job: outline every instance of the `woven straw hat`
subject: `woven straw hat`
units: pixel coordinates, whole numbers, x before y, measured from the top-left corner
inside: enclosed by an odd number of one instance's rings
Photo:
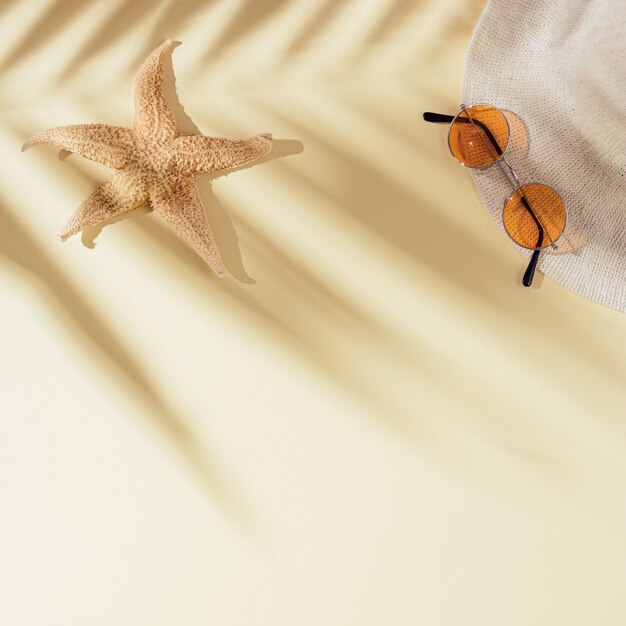
[[[536,0],[532,3],[491,0],[478,23],[467,53],[461,92],[462,104],[490,103],[504,111],[512,130],[506,157],[523,182],[539,181],[557,189],[567,205],[568,223],[557,250],[548,249],[540,257],[539,270],[563,285],[601,304],[626,312],[626,69],[626,7],[621,0]],[[499,168],[471,171],[475,184],[485,205],[500,225],[503,199],[510,194],[510,184]]]

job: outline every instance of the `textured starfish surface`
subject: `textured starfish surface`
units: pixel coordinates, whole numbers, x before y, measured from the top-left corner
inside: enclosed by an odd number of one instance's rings
[[[172,112],[165,100],[162,88],[163,56],[175,43],[168,39],[150,54],[139,70],[135,87],[135,121],[132,129],[99,124],[85,124],[57,127],[36,134],[24,144],[22,151],[36,144],[52,144],[117,170],[115,174],[96,189],[76,210],[57,237],[64,240],[88,226],[93,226],[149,202],[156,213],[205,260],[219,277],[227,274],[193,180],[198,175],[235,168],[260,158],[272,149],[272,135],[262,134],[244,140],[232,140],[201,135],[180,135]]]

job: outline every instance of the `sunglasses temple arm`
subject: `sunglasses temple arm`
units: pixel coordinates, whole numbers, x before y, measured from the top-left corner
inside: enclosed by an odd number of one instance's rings
[[[533,280],[545,234],[544,229],[540,221],[535,214],[524,194],[520,190],[521,194],[521,199],[523,204],[534,221],[537,227],[538,231],[537,249],[534,250],[527,268],[522,280],[522,284],[526,287],[530,287]],[[513,174],[517,181],[517,176],[513,173]],[[508,166],[512,173],[514,171]]]
[[[522,280],[522,284],[526,287],[530,287],[532,283],[541,250],[534,250],[531,258]]]
[[[423,112],[423,119],[428,122],[439,123],[450,123],[454,120],[454,116],[430,112]]]

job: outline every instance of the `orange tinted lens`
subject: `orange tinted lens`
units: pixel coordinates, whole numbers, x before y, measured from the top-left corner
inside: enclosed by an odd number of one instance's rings
[[[454,120],[450,128],[448,140],[450,149],[454,157],[463,165],[474,168],[483,167],[495,162],[505,150],[509,139],[509,129],[507,121],[502,112],[495,108],[487,105],[476,105],[463,110]]]
[[[505,228],[510,237],[522,247],[530,249],[537,249],[546,247],[556,241],[563,231],[566,221],[566,208],[561,198],[557,192],[548,186],[537,183],[531,183],[520,186],[506,201],[503,212],[503,220]]]

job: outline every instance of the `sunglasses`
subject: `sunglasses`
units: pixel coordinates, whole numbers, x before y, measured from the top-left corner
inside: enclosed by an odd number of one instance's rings
[[[519,246],[534,251],[522,280],[522,284],[527,287],[531,286],[541,251],[548,247],[557,248],[556,242],[564,230],[567,222],[567,212],[564,202],[556,190],[546,184],[533,182],[521,184],[517,175],[504,158],[510,137],[510,127],[505,115],[496,107],[484,103],[462,108],[456,116],[425,112],[422,116],[426,122],[449,123],[448,144],[451,153],[462,166],[481,170],[497,163],[508,178],[514,190],[504,201],[502,212],[503,225],[509,237]]]

